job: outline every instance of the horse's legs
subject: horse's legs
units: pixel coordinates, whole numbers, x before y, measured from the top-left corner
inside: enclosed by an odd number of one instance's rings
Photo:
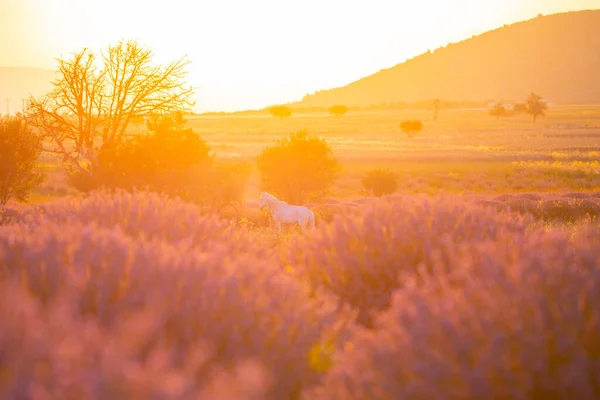
[[[302,231],[306,231],[307,229],[307,221],[303,220],[299,220],[298,223],[300,226],[302,230]]]

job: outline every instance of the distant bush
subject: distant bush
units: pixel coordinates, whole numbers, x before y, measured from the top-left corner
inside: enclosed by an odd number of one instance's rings
[[[398,175],[388,169],[377,169],[368,172],[361,180],[362,185],[364,189],[370,192],[377,197],[394,193],[398,187]]]
[[[277,196],[282,200],[293,203],[299,203],[321,197],[326,194],[336,177],[339,170],[339,164],[333,153],[330,145],[324,140],[313,135],[309,135],[307,131],[300,131],[278,141],[274,145],[265,147],[257,159],[258,167],[261,177],[263,188]]]
[[[405,120],[407,121],[403,121],[400,125],[401,130],[410,138],[413,138],[418,133],[422,131],[423,125],[421,121],[417,120]]]
[[[574,222],[580,219],[588,217],[594,219],[600,216],[600,204],[592,200],[582,199],[567,199],[565,200],[555,199],[541,201],[539,205],[540,211],[540,216],[547,221]]]
[[[342,105],[333,105],[335,106],[331,106],[328,110],[330,114],[337,116],[342,116],[348,112],[348,108],[346,106]]]
[[[22,202],[26,201],[31,190],[39,185],[44,179],[37,164],[37,160],[42,151],[40,140],[24,123],[20,118],[16,117],[0,118],[0,213],[9,200],[14,199]]]
[[[305,399],[354,399],[377,398],[385,399],[482,398],[564,398],[591,399],[600,397],[600,365],[598,361],[598,341],[600,337],[600,276],[597,261],[600,256],[600,232],[583,231],[576,242],[569,240],[567,234],[537,232],[527,236],[500,235],[490,242],[467,240],[458,245],[449,241],[430,250],[438,270],[453,270],[453,274],[414,275],[394,294],[391,308],[378,316],[375,331],[358,331],[348,347],[341,353],[335,355],[336,363],[327,375],[325,384],[317,390],[305,392]]]
[[[490,115],[495,117],[498,119],[503,116],[507,115],[507,110],[501,102],[497,102],[489,109],[489,113]]]
[[[286,117],[290,117],[292,114],[292,110],[290,107],[284,106],[274,106],[269,109],[270,114],[275,117],[280,117],[278,118],[282,119]]]

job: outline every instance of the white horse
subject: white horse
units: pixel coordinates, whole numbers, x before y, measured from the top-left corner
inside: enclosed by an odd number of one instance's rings
[[[262,210],[264,207],[268,207],[279,231],[281,231],[281,223],[298,223],[305,232],[309,225],[311,229],[315,229],[315,224],[314,213],[305,206],[290,205],[284,201],[278,199],[274,196],[266,192],[262,192],[261,195],[260,209]]]

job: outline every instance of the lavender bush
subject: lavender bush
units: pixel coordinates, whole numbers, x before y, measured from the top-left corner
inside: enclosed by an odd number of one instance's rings
[[[131,315],[120,323],[117,329],[108,330],[100,326],[97,321],[80,317],[73,298],[65,293],[43,308],[16,282],[2,282],[0,286],[0,318],[4,326],[0,331],[0,373],[3,378],[0,382],[0,397],[7,399],[27,398],[36,399],[65,398],[105,399],[110,398],[151,398],[172,399],[191,398],[206,400],[217,398],[226,399],[243,399],[266,398],[270,380],[264,369],[259,363],[248,360],[220,366],[211,361],[214,351],[199,341],[180,363],[176,361],[172,350],[163,340],[153,344],[161,319],[160,315],[150,310]]]
[[[563,234],[555,233],[548,234],[536,233],[524,238],[501,237],[489,242],[464,242],[459,245],[449,242],[435,251],[436,268],[450,272],[424,276],[422,283],[413,278],[395,292],[391,309],[379,315],[375,330],[358,329],[350,347],[336,356],[337,361],[322,387],[305,392],[305,399],[389,399],[393,398],[430,399],[480,398],[543,399],[591,399],[600,397],[600,232],[597,228],[580,232],[573,243]]]
[[[549,222],[562,222],[571,223],[583,220],[596,220],[600,215],[600,202],[598,197],[593,193],[576,193],[569,193],[560,194],[552,193],[524,193],[516,195],[504,194],[497,196],[492,200],[486,199],[480,199],[478,202],[483,205],[490,206],[497,208],[503,207],[518,213],[530,215],[537,219]]]
[[[218,371],[231,371],[239,363],[254,362],[259,364],[271,383],[260,398],[295,398],[303,387],[317,383],[322,373],[317,361],[311,360],[311,353],[323,346],[338,346],[351,319],[338,310],[325,298],[310,297],[306,287],[261,253],[226,244],[237,237],[225,237],[229,232],[226,224],[211,217],[200,218],[181,204],[173,203],[188,218],[195,217],[193,225],[170,208],[160,209],[161,198],[141,194],[137,197],[107,197],[105,202],[96,197],[71,205],[55,205],[44,209],[45,216],[37,218],[29,217],[29,223],[0,227],[0,281],[19,282],[46,314],[56,312],[56,302],[67,295],[73,324],[68,330],[76,336],[80,325],[91,321],[101,338],[82,347],[85,357],[93,357],[105,343],[113,343],[115,353],[143,370],[151,360],[152,353],[160,353],[167,368],[186,382],[178,393],[199,393],[207,388]],[[147,314],[147,324],[134,335],[125,334],[123,348],[116,335],[132,319]],[[29,387],[37,381],[35,366],[8,383],[8,393],[21,384]],[[56,387],[61,361],[57,360],[47,371],[51,394],[58,395],[64,387]],[[188,358],[200,349],[207,353],[189,367]],[[96,383],[87,381],[78,383],[102,398],[95,388]],[[161,382],[142,393],[159,393]],[[40,332],[52,328],[41,323]],[[39,359],[39,353],[22,356]],[[19,344],[27,348],[28,336]],[[171,217],[174,227],[165,223]],[[48,338],[47,346],[52,346],[52,338]],[[152,379],[142,371],[145,379]],[[20,340],[18,335],[9,340]]]
[[[197,206],[153,192],[129,192],[117,190],[115,192],[101,191],[93,192],[88,198],[67,200],[44,204],[31,210],[27,219],[30,224],[43,224],[49,221],[59,222],[68,225],[79,222],[107,228],[120,227],[127,235],[150,239],[159,239],[171,242],[186,242],[201,250],[207,250],[219,246],[226,246],[230,252],[268,250],[249,242],[247,237],[239,232],[215,214],[206,214]]]
[[[455,243],[490,241],[502,236],[523,236],[529,227],[528,220],[465,202],[461,198],[451,197],[438,199],[404,196],[366,205],[357,212],[339,216],[330,224],[313,235],[300,238],[284,257],[285,262],[293,267],[299,277],[308,281],[315,288],[323,288],[337,297],[341,303],[348,303],[360,311],[359,321],[368,326],[371,322],[373,312],[383,310],[389,306],[392,292],[403,285],[405,276],[411,277],[418,273],[420,265],[428,266],[435,251],[448,239]]]
[[[0,398],[324,399],[455,398],[598,398],[600,394],[600,228],[593,220],[567,230],[545,229],[528,217],[501,211],[502,198],[485,205],[460,197],[427,198],[398,195],[346,206],[329,224],[321,220],[316,231],[275,236],[267,229],[233,225],[192,205],[150,193],[103,192],[82,200],[62,201],[23,211],[0,230]],[[590,197],[563,196],[582,205]]]

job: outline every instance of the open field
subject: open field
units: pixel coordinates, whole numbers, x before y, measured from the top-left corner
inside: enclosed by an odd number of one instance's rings
[[[555,107],[534,124],[527,116],[496,119],[488,115],[487,110],[443,110],[437,121],[433,121],[430,111],[361,111],[337,117],[326,114],[299,114],[282,120],[269,116],[198,116],[188,118],[188,125],[208,142],[218,159],[254,161],[264,146],[271,144],[289,134],[303,129],[326,139],[342,164],[341,175],[332,189],[331,197],[348,199],[363,195],[360,179],[366,171],[379,167],[389,168],[400,175],[399,193],[436,193],[440,191],[459,193],[498,193],[540,191],[600,191],[600,106]],[[48,181],[34,193],[34,199],[45,200],[66,192],[60,167],[55,158],[48,157],[42,161],[50,173]],[[398,127],[403,119],[422,119],[424,124],[423,132],[412,139],[407,138]],[[249,199],[256,198],[259,190],[259,178],[255,170],[248,192]],[[140,130],[142,126],[133,126],[132,131]]]

